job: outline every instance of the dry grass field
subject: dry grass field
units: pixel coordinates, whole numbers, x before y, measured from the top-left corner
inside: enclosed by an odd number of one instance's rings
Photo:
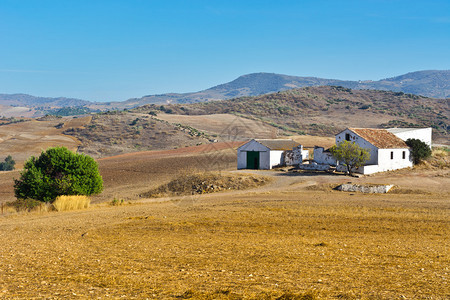
[[[0,298],[107,298],[196,299],[288,299],[448,299],[450,295],[448,280],[450,260],[448,233],[450,229],[448,193],[371,195],[339,192],[328,189],[314,190],[299,186],[285,190],[256,190],[242,193],[200,195],[184,206],[177,201],[153,202],[116,206],[98,205],[82,211],[43,213],[31,213],[0,218],[0,271]]]
[[[357,178],[323,173],[235,170],[236,161],[235,148],[241,144],[237,143],[219,143],[161,151],[130,153],[98,160],[105,187],[103,194],[92,198],[91,206],[84,210],[61,212],[7,213],[0,216],[0,299],[60,298],[101,299],[409,299],[448,299],[450,295],[448,280],[450,269],[449,233],[450,229],[450,175],[448,166],[443,168],[429,165]],[[271,183],[253,189],[169,198],[139,198],[140,194],[167,182],[185,172],[206,170],[235,175],[250,173],[271,177]],[[397,185],[392,193],[378,195],[340,192],[332,189],[335,185],[349,181],[356,183],[389,183]],[[12,177],[17,177],[19,172],[0,172],[0,201],[13,200]],[[316,143],[313,137],[294,137],[310,147]],[[113,199],[126,199],[123,204],[118,201],[112,206]]]

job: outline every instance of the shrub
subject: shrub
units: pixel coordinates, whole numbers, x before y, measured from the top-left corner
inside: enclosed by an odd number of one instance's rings
[[[0,163],[0,171],[7,171],[14,170],[15,166],[15,162],[12,157],[11,155],[8,155],[3,162]]]
[[[25,164],[19,180],[15,179],[14,190],[15,188],[15,196],[19,199],[35,199],[46,202],[53,202],[59,195],[88,195],[97,194],[101,192],[103,188],[103,180],[99,173],[97,164],[94,159],[86,155],[74,153],[64,147],[56,147],[48,149],[37,158],[32,156]]]
[[[347,168],[347,171],[351,176],[353,168],[357,168],[361,166],[370,159],[370,154],[368,150],[359,146],[355,142],[343,141],[338,145],[336,145],[329,149],[332,154],[336,159],[344,164]]]
[[[424,142],[418,139],[407,139],[406,144],[411,148],[411,152],[413,159],[414,164],[416,164],[425,159],[430,157],[432,153],[432,152],[429,146]]]
[[[115,198],[109,203],[113,206],[119,206],[123,204],[124,204],[124,200],[123,199],[119,199]]]
[[[6,205],[10,207],[13,207],[17,212],[24,211],[31,211],[40,206],[41,204],[42,206],[42,202],[37,200],[31,199],[19,199],[17,200],[12,202],[8,202]]]

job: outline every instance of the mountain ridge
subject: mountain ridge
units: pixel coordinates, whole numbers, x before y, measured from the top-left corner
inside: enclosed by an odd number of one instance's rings
[[[96,110],[127,109],[147,104],[182,104],[231,99],[246,96],[257,96],[297,88],[312,86],[339,86],[359,90],[367,89],[376,90],[383,90],[413,94],[435,98],[450,98],[450,70],[426,70],[412,72],[397,76],[374,81],[367,80],[363,81],[357,81],[321,78],[317,77],[305,77],[264,72],[245,74],[229,82],[217,85],[201,91],[186,93],[169,93],[154,95],[148,95],[138,98],[133,98],[118,102],[93,102],[81,99],[60,97],[53,98],[49,97],[37,97],[25,94],[0,94],[0,105],[21,106],[32,108],[44,106],[54,108],[60,107],[83,106]]]

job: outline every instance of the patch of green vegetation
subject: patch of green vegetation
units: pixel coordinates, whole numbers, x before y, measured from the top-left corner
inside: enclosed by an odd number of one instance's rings
[[[69,116],[80,115],[89,114],[95,112],[99,112],[99,110],[93,110],[89,108],[82,106],[77,106],[75,107],[67,107],[51,109],[46,111],[49,115],[62,116]]]
[[[5,158],[4,162],[0,162],[0,171],[10,171],[15,169],[15,162],[11,155],[9,155]]]
[[[7,117],[3,117],[1,118],[0,119],[0,126],[3,125],[7,125],[17,123],[28,121],[25,119],[20,119],[13,117],[5,118]]]

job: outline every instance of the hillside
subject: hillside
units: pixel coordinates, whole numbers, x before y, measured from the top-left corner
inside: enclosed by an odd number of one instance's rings
[[[136,109],[134,111],[158,113],[162,111],[180,115],[204,115],[230,113],[240,115],[247,118],[263,121],[267,124],[277,127],[286,132],[303,133],[318,135],[333,135],[347,127],[373,127],[377,128],[396,127],[433,127],[435,140],[448,143],[449,119],[449,99],[435,99],[397,92],[366,90],[352,90],[348,88],[329,86],[321,87],[308,87],[253,97],[244,97],[221,101],[215,101],[204,103],[159,106],[155,105],[147,105]]]
[[[409,73],[400,76],[374,81],[370,80],[364,81],[351,81],[310,77],[291,76],[271,73],[254,73],[241,76],[230,82],[218,85],[199,92],[183,93],[169,93],[157,95],[147,95],[140,98],[134,98],[120,102],[110,102],[96,103],[78,99],[60,97],[56,98],[44,97],[37,97],[24,94],[0,94],[0,116],[25,116],[29,117],[42,115],[47,113],[65,115],[72,115],[83,111],[85,112],[132,108],[148,104],[184,104],[228,99],[247,96],[255,96],[297,88],[312,86],[341,86],[353,89],[366,89],[387,90],[408,93],[437,98],[450,98],[450,70],[429,70]],[[74,107],[74,110],[57,110],[62,107]]]
[[[378,81],[360,82],[353,88],[358,89],[368,89],[385,90],[408,93],[430,97],[437,98],[450,98],[450,70],[436,71],[428,70],[430,71],[421,71],[408,73],[400,76],[384,79]]]
[[[0,160],[2,161],[7,155],[11,155],[16,162],[18,168],[22,166],[24,161],[33,155],[36,156],[40,154],[42,150],[49,147],[64,146],[72,150],[76,150],[80,144],[78,140],[72,137],[63,134],[63,131],[69,128],[79,128],[90,122],[91,117],[76,118],[66,117],[61,118],[54,118],[15,120],[0,120]]]
[[[241,118],[231,114],[227,114],[208,116],[176,116],[169,114],[161,114],[155,118],[154,113],[134,111],[114,111],[97,114],[93,116],[91,122],[84,127],[78,128],[69,128],[63,132],[81,141],[78,151],[97,157],[104,157],[133,152],[152,150],[166,150],[224,141],[241,141],[256,137],[261,138],[275,137],[277,129],[263,122]]]
[[[450,97],[450,70],[431,70],[414,72],[391,78],[374,81],[351,81],[310,77],[291,76],[271,73],[256,73],[244,75],[230,82],[223,84],[195,93],[175,94],[150,95],[139,98],[131,99],[121,103],[114,103],[114,107],[129,108],[146,104],[177,103],[183,104],[225,99],[247,96],[255,96],[260,95],[297,88],[312,86],[341,86],[353,89],[368,89],[383,90],[416,94],[429,97],[442,98],[446,98]]]

